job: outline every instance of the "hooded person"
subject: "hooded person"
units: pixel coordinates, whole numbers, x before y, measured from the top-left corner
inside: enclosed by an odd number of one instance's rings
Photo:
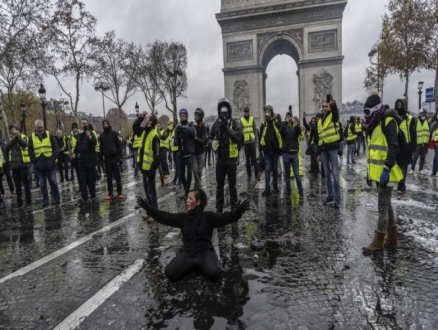
[[[205,147],[207,139],[206,130],[204,122],[204,110],[198,107],[195,111],[195,151],[192,157],[193,173],[195,181],[195,189],[201,189],[201,182],[202,174],[205,163]]]
[[[216,176],[217,183],[216,200],[216,211],[222,214],[224,205],[224,191],[225,179],[227,176],[229,185],[231,209],[236,210],[238,201],[237,194],[237,184],[236,180],[237,162],[242,135],[240,123],[232,118],[232,106],[228,99],[222,98],[218,100],[217,108],[218,118],[213,125],[208,136],[208,143],[217,153]]]
[[[100,151],[99,158],[101,163],[105,164],[107,179],[107,187],[108,193],[107,200],[113,200],[113,188],[112,179],[114,178],[116,182],[117,193],[120,200],[124,198],[122,191],[121,177],[120,170],[123,157],[123,149],[117,132],[113,130],[108,120],[104,119],[102,123],[103,130],[99,137]]]
[[[423,170],[424,170],[425,161],[429,146],[430,134],[430,127],[427,116],[427,112],[424,108],[419,110],[419,115],[417,119],[415,124],[416,128],[416,143],[412,160],[411,168],[408,174],[414,174],[415,168],[418,158],[420,158],[419,174],[424,174]]]
[[[407,109],[407,104],[405,99],[397,99],[395,102],[394,108],[397,112],[401,120],[399,127],[401,131],[402,131],[409,146],[408,151],[407,165],[400,165],[403,173],[403,179],[398,183],[397,190],[396,194],[398,199],[402,199],[404,197],[406,189],[406,184],[405,184],[408,165],[412,163],[412,159],[413,153],[416,147],[416,121],[414,117],[410,115]]]
[[[347,165],[351,163],[356,163],[355,158],[354,160],[355,149],[356,145],[357,133],[355,129],[356,127],[356,123],[355,116],[351,116],[349,121],[347,125],[345,125],[344,137],[345,137],[347,145]],[[362,134],[362,132],[359,133]]]
[[[395,110],[388,109],[381,103],[380,98],[377,92],[373,91],[366,101],[364,106],[365,122],[365,129],[369,143],[369,150],[367,154],[367,182],[370,186],[373,181],[376,183],[378,196],[378,222],[373,241],[370,245],[363,247],[364,252],[371,253],[382,252],[384,247],[397,246],[397,227],[391,201],[393,187],[404,177],[401,169],[396,160],[399,152],[398,125],[402,121]],[[388,236],[386,241],[385,236],[388,231]]]

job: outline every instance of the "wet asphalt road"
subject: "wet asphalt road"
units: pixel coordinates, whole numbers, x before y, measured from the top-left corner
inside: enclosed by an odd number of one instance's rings
[[[224,275],[219,283],[209,283],[195,273],[177,283],[171,283],[164,277],[164,267],[175,255],[181,246],[181,239],[176,229],[145,222],[134,208],[136,195],[144,195],[141,177],[134,178],[132,168],[125,165],[123,180],[125,201],[106,202],[106,181],[97,187],[99,202],[95,205],[78,205],[77,182],[61,184],[62,206],[40,210],[42,202],[38,189],[33,192],[33,206],[29,208],[15,208],[15,201],[6,196],[7,208],[0,215],[0,329],[324,329],[438,329],[438,179],[416,174],[408,178],[408,192],[405,200],[393,200],[399,224],[399,247],[375,256],[363,256],[361,248],[369,243],[376,227],[377,201],[375,189],[367,187],[364,180],[366,171],[364,155],[355,166],[341,166],[342,209],[336,210],[322,205],[325,196],[325,181],[319,177],[315,180],[305,173],[304,180],[305,197],[301,201],[296,193],[291,200],[285,198],[284,184],[280,188],[281,192],[266,199],[260,195],[264,188],[264,181],[247,183],[243,165],[238,166],[238,190],[241,199],[250,198],[251,208],[238,223],[218,230],[217,245]],[[157,188],[160,208],[170,211],[183,211],[182,191],[178,187]],[[215,210],[215,167],[205,169],[204,184],[210,200],[207,209]],[[249,243],[258,237],[266,244],[262,251],[253,251]],[[433,153],[428,154],[426,169],[430,170]],[[252,261],[256,253],[259,262]]]

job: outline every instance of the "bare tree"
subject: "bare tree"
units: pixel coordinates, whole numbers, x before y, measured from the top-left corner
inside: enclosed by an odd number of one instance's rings
[[[97,59],[94,71],[95,79],[105,82],[110,86],[111,96],[103,95],[108,99],[117,105],[120,110],[126,102],[136,91],[137,87],[134,76],[140,56],[139,48],[132,43],[128,43],[124,40],[120,38],[116,38],[114,30],[106,33],[104,37],[99,41],[98,46],[99,58]]]
[[[156,40],[150,47],[148,53],[151,66],[151,72],[150,76],[154,81],[164,99],[167,110],[171,112],[175,123],[177,122],[177,99],[181,97],[186,97],[186,91],[188,86],[186,68],[187,70],[187,51],[185,45],[179,42],[173,42],[169,43]]]
[[[431,37],[427,46],[423,48],[426,53],[427,59],[427,69],[435,69],[435,74],[434,93],[435,103],[438,104],[438,0],[433,2],[429,2],[428,11],[427,10],[428,16],[425,22],[427,23],[426,27]]]
[[[41,57],[39,62],[44,73],[54,76],[63,93],[69,98],[72,110],[75,117],[77,117],[79,100],[80,100],[80,84],[84,79],[92,76],[92,61],[96,59],[97,41],[95,34],[96,32],[96,18],[85,10],[85,4],[78,0],[58,0],[55,6],[55,10],[45,29],[46,42],[50,49],[45,55]],[[75,84],[75,91],[74,96],[66,89],[64,81],[68,79],[70,82],[73,77]]]
[[[155,72],[152,67],[152,63],[149,61],[148,54],[142,48],[138,48],[138,57],[137,69],[133,71],[133,78],[138,88],[143,92],[147,105],[154,114],[156,106],[162,102],[164,98],[162,93],[160,93],[160,90],[156,84],[157,78],[152,76]]]
[[[371,92],[373,90],[377,90],[383,101],[383,92],[387,77],[389,73],[389,69],[384,57],[381,57],[380,54],[385,51],[386,45],[380,41],[374,45],[368,54],[369,56],[371,65],[365,69],[364,87],[367,92]]]
[[[386,46],[380,55],[388,65],[391,73],[398,73],[401,80],[405,80],[405,92],[404,96],[408,101],[408,94],[409,78],[412,73],[426,65],[427,59],[422,48],[429,43],[430,36],[428,35],[424,25],[424,21],[427,16],[427,0],[390,0],[387,6],[391,14],[383,16],[381,37],[382,41]]]
[[[50,7],[50,0],[44,0],[35,1],[31,0],[2,0],[0,3],[0,95],[7,108],[11,109],[11,114],[13,122],[17,123],[16,112],[18,105],[15,101],[16,99],[13,94],[20,91],[30,91],[37,87],[35,80],[40,80],[32,59],[36,53],[42,49],[39,36],[47,19]],[[8,138],[8,118],[5,113],[3,120],[6,136]]]

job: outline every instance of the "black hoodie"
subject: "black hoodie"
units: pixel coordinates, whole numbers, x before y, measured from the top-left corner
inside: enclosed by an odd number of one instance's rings
[[[112,158],[118,156],[122,157],[123,155],[121,143],[119,139],[116,131],[112,130],[111,126],[108,120],[104,119],[102,123],[102,127],[105,122],[109,123],[108,124],[108,128],[104,128],[99,138],[100,146],[100,157]]]
[[[407,120],[409,115],[408,113],[406,101],[405,99],[397,99],[395,102],[394,109],[395,109],[402,120],[399,124],[399,126],[403,125],[407,125]],[[409,132],[410,144],[412,150],[415,150],[416,146],[416,120],[417,119],[413,118],[410,120],[409,129],[408,127]],[[403,110],[397,108],[397,104],[398,102],[402,102],[403,106]],[[408,137],[406,137],[406,140],[409,141]]]

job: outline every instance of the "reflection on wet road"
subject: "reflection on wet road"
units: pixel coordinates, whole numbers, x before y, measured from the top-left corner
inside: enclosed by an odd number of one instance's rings
[[[280,194],[265,198],[261,196],[265,182],[247,182],[243,164],[238,167],[240,198],[251,198],[251,208],[237,224],[218,230],[217,245],[223,271],[221,281],[211,284],[195,273],[177,283],[171,283],[164,277],[164,267],[182,247],[178,230],[143,221],[139,212],[134,210],[136,196],[143,193],[141,178],[134,178],[131,169],[123,174],[125,201],[107,202],[105,182],[98,186],[99,202],[95,205],[77,205],[76,184],[68,183],[61,186],[63,204],[59,207],[40,210],[41,198],[37,190],[33,194],[34,200],[33,209],[15,208],[15,201],[8,199],[6,212],[0,213],[0,329],[220,329],[438,329],[438,281],[438,178],[417,175],[409,177],[407,199],[393,200],[399,224],[399,247],[375,256],[362,255],[362,246],[368,244],[376,226],[377,214],[377,199],[375,189],[367,187],[364,181],[366,170],[363,155],[357,165],[340,167],[342,202],[340,210],[324,207],[325,181],[304,175],[305,198],[300,199],[295,188],[292,199],[286,199],[283,184]],[[185,210],[180,187],[157,188],[160,208],[173,212]],[[215,210],[215,167],[205,170],[205,188],[210,199],[207,210]],[[250,247],[255,238],[265,244],[259,251]],[[427,160],[429,165],[433,156],[429,154]]]

